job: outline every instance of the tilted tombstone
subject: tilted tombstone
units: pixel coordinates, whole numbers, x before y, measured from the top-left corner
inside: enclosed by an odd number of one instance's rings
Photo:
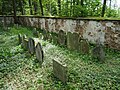
[[[65,46],[66,44],[66,35],[63,30],[60,30],[58,34],[58,42],[61,46]]]
[[[83,39],[81,39],[80,42],[79,48],[81,53],[84,54],[88,54],[89,52],[89,44],[87,40]]]
[[[76,50],[77,52],[79,49],[79,34],[75,33],[68,32],[67,35],[67,45],[68,49],[72,50]]]
[[[35,48],[36,57],[37,59],[40,63],[41,65],[43,62],[44,55],[41,44],[38,42]]]
[[[21,44],[22,42],[22,35],[20,34],[18,34],[18,43]]]
[[[53,59],[53,72],[54,76],[58,78],[60,80],[65,84],[67,81],[67,68],[66,64],[64,65],[58,61]]]
[[[93,58],[96,58],[100,61],[104,62],[105,58],[105,54],[103,46],[100,42],[99,38],[97,41],[97,44],[95,48],[93,48],[92,53]]]
[[[28,49],[31,54],[34,54],[35,52],[35,48],[37,44],[39,41],[39,39],[37,38],[29,38],[28,43]]]

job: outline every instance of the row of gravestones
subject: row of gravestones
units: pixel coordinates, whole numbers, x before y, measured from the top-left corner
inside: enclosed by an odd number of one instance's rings
[[[38,32],[35,28],[34,31],[33,30],[35,36],[40,37],[42,39],[47,40],[54,43],[55,44],[59,44],[59,45],[67,47],[69,50],[75,50],[81,53],[82,54],[88,54],[90,52],[89,45],[88,41],[82,38],[78,33],[74,33],[68,32],[67,34],[62,30],[61,30],[57,33],[50,32],[43,30],[43,32],[39,33],[39,30]],[[100,43],[100,39],[98,39],[95,48],[92,49],[92,55],[93,57],[98,59],[100,61],[104,61],[105,57],[105,53],[103,47],[104,46]],[[43,34],[43,38],[42,36]]]
[[[78,34],[75,33],[71,34],[73,33],[69,33],[67,34],[67,38],[66,40],[66,36],[64,32],[62,31],[61,30],[57,36],[57,34],[53,34],[53,37],[51,33],[51,36],[53,38],[48,38],[50,37],[50,33],[48,34],[43,33],[43,37],[42,38],[42,33],[41,35],[38,31],[34,30],[34,34],[38,36],[36,37],[41,37],[39,38],[30,38],[28,39],[26,35],[21,36],[19,33],[18,37],[19,39],[19,44],[21,44],[23,48],[29,51],[31,53],[29,54],[34,54],[35,52],[37,60],[39,60],[40,64],[44,63],[43,62],[43,56],[44,58],[42,47],[40,43],[40,38],[42,39],[51,41],[59,43],[59,44],[64,46],[66,42],[67,39],[67,47],[71,50],[81,50],[83,54],[84,53],[89,53],[89,44],[86,40],[80,39]],[[54,75],[58,78],[64,83],[68,82],[67,81],[67,66],[62,64],[62,63],[56,60],[53,60],[53,71]],[[102,45],[98,43],[98,44],[92,51],[93,57],[98,58],[100,60],[104,60],[105,56],[105,54],[103,50]],[[55,40],[54,38],[55,36]]]
[[[74,50],[80,52],[84,54],[88,54],[89,52],[89,44],[87,40],[81,38],[79,34],[78,33],[74,33],[68,32],[67,34],[62,30],[61,30],[57,33],[47,31],[43,30],[43,32],[39,33],[40,32],[35,29],[33,31],[33,33],[34,35],[43,39],[44,40],[48,40],[49,42],[53,42],[54,44],[58,44],[58,45],[66,47],[70,50]]]

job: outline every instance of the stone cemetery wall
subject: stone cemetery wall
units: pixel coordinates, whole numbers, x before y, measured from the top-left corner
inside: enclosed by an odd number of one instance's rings
[[[3,21],[4,22],[8,25],[15,23],[14,22],[14,20],[12,16],[3,16],[5,17],[1,16],[0,17],[0,25],[3,25]]]
[[[46,30],[48,32],[53,32],[57,33],[61,30],[65,32],[64,33],[70,32],[73,33],[77,33],[85,39],[92,43],[96,43],[97,40],[100,39],[101,44],[111,48],[120,50],[120,20],[104,20],[98,19],[100,20],[95,19],[91,19],[77,18],[67,18],[51,17],[47,17],[31,16],[18,16],[18,20],[20,25],[26,26],[38,28]],[[13,18],[11,17],[6,17],[12,22],[13,22]],[[0,23],[2,19],[2,17],[1,16],[0,19]]]

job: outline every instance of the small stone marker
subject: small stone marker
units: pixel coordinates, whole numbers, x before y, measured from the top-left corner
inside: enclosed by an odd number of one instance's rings
[[[41,65],[43,63],[43,59],[44,55],[41,44],[40,45],[39,41],[35,48],[36,56],[37,60],[40,62]]]
[[[88,54],[89,52],[89,42],[88,44],[87,40],[85,40],[81,39],[80,42],[80,48],[79,48],[81,53],[84,54]]]
[[[58,34],[58,41],[61,46],[65,46],[66,44],[66,35],[63,30],[60,30]]]
[[[98,60],[104,62],[105,58],[105,53],[102,45],[97,45],[94,49],[93,47],[92,54],[93,58],[97,58]]]
[[[78,52],[79,48],[79,34],[75,33],[68,32],[67,35],[67,45],[68,49],[73,50],[77,50]]]
[[[22,42],[22,38],[21,34],[18,34],[18,41],[20,45]]]
[[[61,80],[64,84],[67,82],[67,66],[65,65],[61,65],[63,64],[58,61],[53,59],[53,72],[54,76]]]

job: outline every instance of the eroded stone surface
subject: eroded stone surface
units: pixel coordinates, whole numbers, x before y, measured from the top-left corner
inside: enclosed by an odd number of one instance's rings
[[[67,66],[65,65],[61,65],[63,64],[56,60],[53,60],[53,70],[54,76],[61,80],[64,84],[65,83],[67,82]]]

